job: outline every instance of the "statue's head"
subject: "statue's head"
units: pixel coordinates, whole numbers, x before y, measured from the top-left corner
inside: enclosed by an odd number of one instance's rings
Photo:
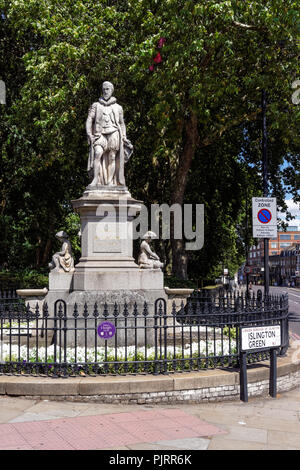
[[[112,83],[107,81],[104,81],[102,87],[102,91],[103,97],[106,101],[110,99],[113,94],[114,90],[114,87]]]
[[[148,231],[143,235],[142,239],[149,241],[153,240],[154,239],[158,238],[156,234],[152,231]]]
[[[60,231],[55,234],[57,235],[55,235],[57,239],[61,240],[68,239],[68,235],[67,233],[63,231]]]

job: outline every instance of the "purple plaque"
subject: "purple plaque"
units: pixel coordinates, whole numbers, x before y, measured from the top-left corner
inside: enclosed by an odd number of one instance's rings
[[[112,338],[115,334],[115,330],[116,332],[115,326],[111,323],[107,321],[100,323],[97,330],[100,337],[101,338],[106,340],[107,339]]]

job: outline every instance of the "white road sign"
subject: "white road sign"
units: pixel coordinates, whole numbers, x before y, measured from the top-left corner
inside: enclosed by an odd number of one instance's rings
[[[273,238],[277,237],[277,211],[276,198],[254,197],[252,200],[252,214],[253,236],[255,238]]]
[[[241,351],[253,350],[260,349],[268,348],[277,347],[281,346],[281,329],[280,325],[268,325],[270,326],[250,327],[241,327]]]

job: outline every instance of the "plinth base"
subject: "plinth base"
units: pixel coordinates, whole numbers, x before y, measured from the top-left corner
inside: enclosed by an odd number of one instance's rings
[[[111,186],[97,185],[91,186],[93,185],[88,185],[85,190],[83,194],[82,198],[95,198],[100,199],[113,198],[115,199],[119,197],[126,197],[131,198],[131,194],[128,190],[127,186],[117,185],[119,186]]]
[[[155,311],[155,301],[159,298],[167,299],[164,290],[129,290],[120,289],[113,291],[75,291],[69,294],[66,300],[67,308],[67,333],[65,337],[61,336],[59,340],[59,345],[63,347],[65,341],[67,347],[71,347],[95,348],[95,343],[98,349],[105,346],[116,348],[127,346],[153,346],[155,341],[155,321],[154,317]],[[110,322],[115,328],[115,335],[111,338],[105,340],[98,335],[98,326],[104,322]]]
[[[74,291],[117,291],[121,289],[127,291],[136,290],[134,291],[145,290],[161,291],[164,287],[163,272],[160,270],[140,269],[135,265],[132,269],[124,268],[123,270],[119,269],[107,268],[107,270],[96,270],[80,268],[76,269],[74,276]]]

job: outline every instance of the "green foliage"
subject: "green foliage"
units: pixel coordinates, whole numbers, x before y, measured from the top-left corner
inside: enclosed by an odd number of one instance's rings
[[[221,330],[223,331],[223,335],[230,337],[232,339],[236,339],[237,337],[237,329],[233,327],[226,326]]]
[[[267,89],[271,195],[278,196],[279,206],[284,208],[283,182],[288,185],[290,191],[299,201],[299,111],[291,101],[291,84],[299,75],[299,9],[296,2],[279,0],[253,1],[179,0],[113,1],[0,0],[0,10],[4,15],[0,21],[0,76],[7,84],[7,107],[1,108],[0,135],[1,156],[0,169],[0,227],[3,237],[0,242],[0,263],[7,262],[11,268],[47,266],[56,247],[55,233],[63,228],[70,233],[74,254],[78,257],[80,249],[76,221],[70,201],[80,196],[88,182],[86,167],[88,150],[84,125],[89,105],[99,97],[101,84],[106,79],[115,84],[117,98],[124,108],[128,134],[136,149],[126,168],[126,180],[133,196],[148,203],[192,202],[205,204],[205,246],[200,252],[189,253],[189,277],[196,279],[212,279],[220,274],[221,267],[225,262],[232,275],[244,257],[244,241],[251,238],[245,231],[246,187],[249,199],[261,191],[261,155],[260,102],[262,89]],[[173,273],[183,254],[167,243],[162,254]],[[159,50],[163,61],[148,70]],[[158,47],[159,38],[166,38],[163,48]],[[279,171],[285,158],[289,166]]]
[[[20,289],[25,288],[29,288],[34,289],[48,287],[48,274],[46,270],[42,270],[38,271],[36,270],[24,269],[25,270],[3,271],[5,270],[0,271],[0,283],[1,289],[5,290],[12,288],[18,288]]]
[[[173,288],[187,288],[194,289],[198,288],[197,281],[191,280],[185,280],[178,278],[174,276],[164,276],[164,284],[166,287]]]

